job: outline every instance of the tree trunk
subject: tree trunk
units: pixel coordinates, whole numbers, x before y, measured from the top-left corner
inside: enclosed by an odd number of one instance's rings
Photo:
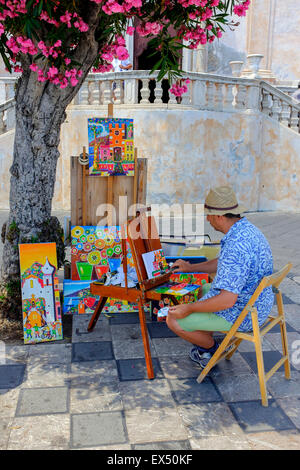
[[[48,82],[38,82],[36,73],[30,70],[31,59],[26,56],[21,57],[23,72],[18,81],[15,98],[16,102],[16,119],[13,163],[10,169],[11,176],[10,185],[10,211],[9,218],[2,230],[2,240],[4,244],[2,270],[2,282],[0,286],[0,316],[15,319],[22,319],[22,310],[20,280],[19,253],[18,244],[23,243],[48,242],[57,242],[58,266],[62,265],[64,258],[63,232],[58,220],[50,215],[56,177],[56,170],[59,153],[58,149],[60,137],[61,125],[64,121],[66,116],[66,109],[80,88],[97,56],[101,45],[95,39],[95,32],[99,24],[99,14],[101,6],[91,2],[87,5],[86,20],[89,24],[89,31],[83,35],[74,53],[74,60],[81,64],[82,75],[75,87],[69,86],[63,89]]]
[[[32,87],[34,80],[25,73],[19,80],[16,93],[16,119],[13,163],[10,169],[11,176],[10,185],[10,214],[3,234],[5,238],[4,244],[2,273],[3,281],[9,289],[13,295],[18,297],[18,312],[2,312],[2,316],[9,316],[18,317],[20,312],[20,293],[19,284],[20,276],[18,244],[23,243],[48,242],[56,242],[57,246],[59,266],[64,262],[64,247],[62,237],[63,232],[57,219],[51,216],[51,207],[56,177],[56,170],[59,153],[58,149],[61,125],[65,118],[66,101],[61,100],[61,91],[58,87],[43,85],[35,83],[35,91]]]

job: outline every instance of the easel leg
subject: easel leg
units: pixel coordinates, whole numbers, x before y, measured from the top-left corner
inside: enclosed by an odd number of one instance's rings
[[[138,303],[139,309],[139,318],[140,322],[143,341],[144,347],[145,358],[147,370],[148,377],[149,379],[153,379],[154,378],[154,374],[152,360],[150,349],[148,334],[146,324],[145,314],[143,301],[140,299]]]
[[[96,324],[104,306],[107,300],[107,297],[100,297],[96,308],[94,314],[93,314],[88,326],[88,330],[89,332],[93,331],[94,328]]]

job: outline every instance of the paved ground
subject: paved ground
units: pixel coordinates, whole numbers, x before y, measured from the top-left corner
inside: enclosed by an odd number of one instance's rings
[[[156,377],[153,381],[147,380],[139,323],[135,314],[118,314],[100,319],[93,333],[87,334],[86,329],[89,319],[86,315],[73,318],[72,341],[25,346],[21,343],[4,346],[0,368],[0,449],[86,449],[133,450],[150,449],[154,450],[227,449],[300,449],[300,283],[300,248],[300,214],[249,214],[249,219],[256,222],[271,242],[276,269],[290,260],[294,263],[292,271],[283,284],[283,290],[292,365],[292,377],[290,381],[285,380],[282,367],[268,382],[270,400],[268,409],[261,406],[254,351],[249,343],[242,344],[232,360],[221,362],[201,385],[195,382],[200,370],[188,359],[189,344],[170,333],[164,324],[154,323],[147,319]],[[266,368],[270,368],[280,353],[280,335],[277,328],[265,336],[264,353]]]

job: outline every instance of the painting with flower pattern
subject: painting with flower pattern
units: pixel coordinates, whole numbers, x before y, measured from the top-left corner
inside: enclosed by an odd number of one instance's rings
[[[101,227],[96,226],[74,226],[71,230],[71,276],[72,280],[90,281],[94,280],[98,280],[106,273],[116,271],[121,265],[122,246],[121,237],[121,230],[120,226]],[[127,243],[127,257],[129,266],[133,266],[132,256]]]

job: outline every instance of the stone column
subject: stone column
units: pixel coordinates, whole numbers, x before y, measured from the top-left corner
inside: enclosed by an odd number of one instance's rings
[[[263,57],[258,75],[262,78],[273,83],[276,79],[272,72],[273,35],[274,31],[274,22],[277,0],[255,0],[255,2],[251,2],[247,15],[247,55],[252,54],[262,54]],[[247,76],[247,74],[251,74],[251,71],[247,65],[243,71],[243,76]]]
[[[201,72],[206,73],[207,69],[207,49],[205,45],[201,45],[196,49],[188,49],[184,48],[182,58],[182,69],[187,72],[191,71],[194,72]]]

